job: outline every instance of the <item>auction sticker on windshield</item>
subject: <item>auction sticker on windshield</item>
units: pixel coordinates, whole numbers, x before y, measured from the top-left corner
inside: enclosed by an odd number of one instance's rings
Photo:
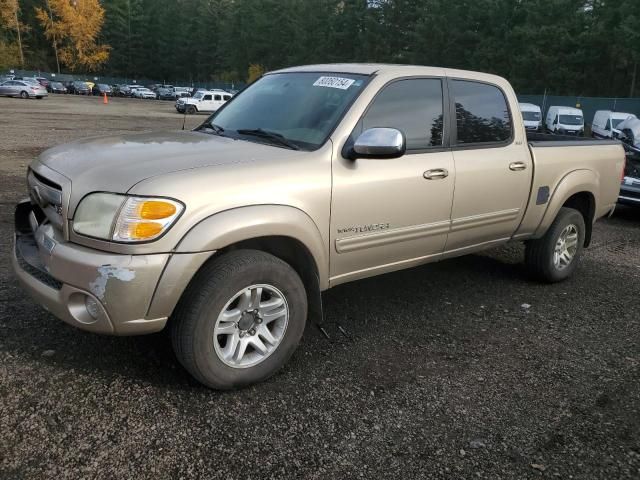
[[[349,88],[355,81],[354,79],[344,78],[340,77],[336,77],[322,76],[316,80],[312,86],[316,86],[334,88],[345,90]]]

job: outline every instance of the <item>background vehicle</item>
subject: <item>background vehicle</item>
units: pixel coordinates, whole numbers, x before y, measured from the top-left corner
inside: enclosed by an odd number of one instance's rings
[[[576,108],[560,106],[551,106],[547,113],[545,126],[548,131],[555,134],[568,135],[575,135],[582,136],[584,133],[584,118],[582,110]]]
[[[157,88],[156,93],[156,97],[161,100],[174,100],[176,99],[174,91],[174,87],[171,85],[164,85]]]
[[[617,135],[621,140],[625,149],[626,157],[626,162],[624,176],[622,181],[619,202],[636,206],[640,206],[640,120],[634,116],[629,117],[618,125],[620,131]]]
[[[187,87],[173,87],[174,99],[183,98],[191,96],[191,88]]]
[[[26,99],[33,97],[39,99],[48,96],[48,92],[43,86],[36,82],[29,82],[21,80],[10,80],[0,84],[0,95],[5,96],[21,97]]]
[[[549,283],[569,278],[578,266],[583,248],[590,244],[593,221],[613,211],[620,189],[625,155],[619,141],[576,139],[526,132],[513,89],[505,79],[487,74],[429,67],[364,64],[292,67],[264,75],[194,130],[136,134],[81,140],[47,150],[31,163],[27,178],[32,200],[19,204],[15,210],[16,241],[11,260],[19,282],[41,303],[62,320],[89,331],[122,335],[151,333],[169,326],[176,357],[196,379],[213,388],[232,388],[261,381],[275,373],[290,358],[302,336],[307,318],[320,319],[322,291],[343,283],[477,251],[515,241],[526,241],[525,262],[532,276]]]
[[[522,114],[525,128],[528,130],[532,130],[537,131],[541,128],[542,122],[542,116],[540,107],[536,105],[529,103],[519,103],[519,108]]]
[[[127,97],[131,95],[131,91],[130,86],[122,84],[118,84],[120,85],[116,85],[113,87],[114,93],[114,95],[121,97]]]
[[[222,90],[212,90],[210,91],[198,91],[193,97],[187,98],[181,98],[176,101],[175,107],[178,112],[181,113],[193,114],[203,112],[214,112],[232,98],[232,95]]]
[[[617,129],[617,125],[629,117],[635,117],[635,114],[620,112],[613,112],[610,110],[600,110],[595,112],[591,128],[591,135],[595,138],[614,138],[619,131]]]
[[[43,87],[47,88],[50,82],[47,78],[43,77],[35,77],[35,78]]]
[[[93,88],[92,89],[92,94],[95,95],[99,95],[101,96],[105,94],[108,96],[112,96],[113,92],[112,88],[110,85],[104,84],[95,84]]]
[[[67,89],[63,84],[62,82],[54,81],[49,83],[47,90],[49,93],[64,94],[68,93]]]
[[[156,94],[152,91],[149,89],[145,87],[138,87],[140,88],[132,89],[132,97],[144,99],[156,99]]]
[[[71,81],[66,85],[69,93],[77,95],[91,95],[91,90],[85,82],[81,81]]]

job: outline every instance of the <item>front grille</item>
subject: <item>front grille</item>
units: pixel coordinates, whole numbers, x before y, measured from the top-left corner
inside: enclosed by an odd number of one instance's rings
[[[31,201],[51,223],[55,227],[59,230],[63,229],[62,191],[60,186],[32,170],[28,171],[27,180]]]

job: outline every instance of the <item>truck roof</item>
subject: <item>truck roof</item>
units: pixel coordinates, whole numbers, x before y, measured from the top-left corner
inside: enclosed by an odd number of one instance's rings
[[[394,64],[370,63],[336,63],[334,64],[317,64],[291,67],[278,70],[269,73],[313,72],[329,72],[366,75],[383,74],[390,74],[398,76],[409,76],[413,75],[461,77],[465,78],[472,77],[476,79],[496,83],[501,83],[506,81],[501,77],[485,73],[429,66]]]

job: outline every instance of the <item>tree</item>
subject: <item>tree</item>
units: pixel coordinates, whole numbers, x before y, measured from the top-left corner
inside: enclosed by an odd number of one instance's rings
[[[17,49],[19,54],[20,64],[24,69],[24,55],[21,34],[21,32],[25,30],[25,25],[19,20],[20,10],[18,0],[0,0],[0,16],[1,24],[7,26],[7,28],[15,33],[17,41]],[[10,45],[3,47],[4,55],[8,55],[12,49]]]
[[[73,70],[83,67],[90,71],[95,71],[108,59],[110,46],[103,44],[98,44],[97,40],[104,21],[104,10],[98,0],[48,0],[48,11],[36,6],[36,15],[45,31],[46,37],[53,42],[54,48],[59,54],[60,61]],[[60,46],[58,50],[58,41]]]
[[[264,68],[262,65],[256,64],[251,64],[248,68],[248,74],[247,83],[251,83],[261,77],[264,73]]]

